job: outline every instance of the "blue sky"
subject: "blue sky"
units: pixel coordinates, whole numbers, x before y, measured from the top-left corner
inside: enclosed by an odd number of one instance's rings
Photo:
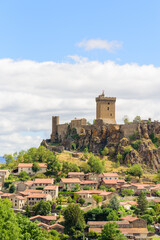
[[[146,64],[153,64],[159,67],[159,60],[160,50],[159,46],[160,38],[160,1],[156,0],[152,1],[148,0],[136,0],[132,1],[124,0],[103,0],[99,1],[95,0],[67,0],[61,0],[57,1],[51,0],[22,0],[24,1],[17,0],[11,1],[6,0],[0,2],[0,29],[1,33],[0,44],[0,58],[24,59],[28,59],[36,61],[53,61],[60,62],[69,61],[67,55],[78,55],[86,57],[90,60],[97,60],[102,61],[111,60],[116,61],[120,64],[136,62],[141,65]],[[122,44],[121,48],[113,54],[103,50],[94,49],[91,51],[87,51],[75,45],[83,40],[88,40],[90,39],[100,39],[110,41],[116,40]]]
[[[95,119],[96,113],[95,97],[105,90],[105,95],[116,97],[116,123],[123,123],[124,114],[132,121],[135,116],[139,115],[143,119],[151,118],[155,120],[160,120],[160,112],[156,110],[160,102],[160,60],[160,0],[154,0],[73,0],[44,0],[6,0],[0,2],[0,147],[0,156],[6,153],[11,153],[34,146],[38,147],[43,138],[49,138],[51,133],[51,117],[59,114],[61,123],[67,122],[76,117],[84,117],[91,122]]]

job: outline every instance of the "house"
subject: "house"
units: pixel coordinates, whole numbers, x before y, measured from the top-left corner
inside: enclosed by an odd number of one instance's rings
[[[36,194],[43,193],[43,190],[29,189],[24,190],[26,191],[20,192],[19,193],[20,195],[24,197],[29,196],[31,194]]]
[[[99,174],[95,173],[87,173],[85,176],[86,180],[90,180],[99,182]]]
[[[47,186],[52,186],[54,182],[53,178],[43,178],[45,179],[36,178],[33,182],[31,188],[34,189],[41,187],[43,188]]]
[[[57,198],[58,196],[58,186],[46,186],[43,191],[45,194],[49,194],[53,197],[51,198]]]
[[[91,187],[93,189],[97,189],[98,187],[98,182],[97,181],[89,180],[84,180],[83,182],[82,180],[80,184],[82,189],[85,187]]]
[[[79,186],[81,182],[79,178],[61,178],[61,180],[59,186],[61,189],[73,190],[76,186],[78,184]]]
[[[9,177],[10,173],[11,172],[7,169],[0,169],[0,176],[3,176],[5,180],[6,179]]]
[[[120,219],[125,220],[126,220],[130,223],[130,227],[135,228],[147,228],[147,222],[143,219],[142,219],[135,217],[130,216],[126,216]]]
[[[107,172],[109,173],[104,173],[98,176],[101,177],[101,181],[102,179],[111,180],[118,180],[119,177],[117,173],[114,173],[110,172],[112,173]]]
[[[114,223],[114,222],[118,224],[119,228],[129,228],[130,226],[129,222],[124,220],[125,221],[88,221],[87,224],[89,225],[89,229],[88,229],[90,233],[90,231],[94,231],[98,233],[101,233],[102,229],[103,229],[105,224],[110,223]]]
[[[62,234],[64,231],[64,226],[60,224],[56,223],[54,224],[50,226],[49,225],[49,230],[55,230],[60,233]]]
[[[31,188],[31,187],[33,183],[33,181],[23,181],[25,182],[22,181],[18,183],[17,184],[17,191],[20,192],[21,191],[25,191],[27,189]]]
[[[125,209],[129,210],[132,205],[137,205],[137,202],[135,201],[127,201],[123,202],[120,202],[120,205],[124,207]]]
[[[29,205],[31,207],[36,204],[36,203],[42,201],[40,200],[47,201],[52,201],[52,196],[50,194],[38,193],[40,194],[37,193],[35,194],[31,194],[28,196],[27,197],[27,202]]]
[[[81,181],[85,179],[84,178],[85,174],[82,172],[69,172],[68,174],[68,178],[79,178]]]
[[[52,224],[52,222],[57,220],[57,216],[45,216],[38,215],[31,217],[30,220],[31,221],[33,222],[37,220],[38,221],[44,223],[48,225]]]
[[[116,189],[117,187],[117,180],[113,179],[114,180],[103,179],[101,183],[102,186],[103,184],[103,186],[111,188],[112,187]]]
[[[148,229],[146,228],[120,228],[121,233],[125,236],[130,238],[131,239],[150,239],[146,237],[149,235],[148,234]],[[135,237],[137,238],[134,238]]]
[[[25,205],[25,201],[26,202],[24,197],[17,195],[15,196],[14,196],[12,200],[12,204],[13,208],[18,209],[23,209]]]
[[[33,163],[19,163],[18,166],[18,173],[19,175],[21,171],[25,171],[26,172],[30,175],[34,175],[36,173],[32,171],[32,169]],[[39,172],[38,170],[37,173],[45,173],[47,168],[47,164],[45,163],[38,163],[38,164],[40,168]]]

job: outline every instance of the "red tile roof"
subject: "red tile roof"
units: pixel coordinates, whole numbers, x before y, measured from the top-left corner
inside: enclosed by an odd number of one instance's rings
[[[30,220],[33,220],[39,218],[50,221],[55,220],[57,220],[57,216],[45,216],[37,215],[30,218]]]
[[[26,197],[29,198],[47,198],[47,194],[42,194],[44,193],[40,194],[41,193],[37,194],[39,193],[35,194],[31,194],[28,196]]]
[[[49,229],[59,228],[64,229],[64,226],[60,224],[56,223],[54,224],[49,226]]]
[[[45,179],[36,178],[34,182],[35,183],[42,183],[49,184],[47,183],[53,184],[53,178],[45,178],[47,179],[43,178]]]
[[[83,176],[84,174],[84,172],[68,172],[68,176],[71,175],[79,175]]]
[[[110,172],[112,173],[109,172],[107,173],[106,173],[101,174],[105,177],[118,177],[118,175],[119,174],[115,173]]]
[[[79,178],[61,178],[61,181],[64,183],[79,183],[80,185],[81,182]]]
[[[55,190],[59,187],[57,186],[47,186],[43,189],[46,190]]]
[[[137,233],[143,233],[148,234],[148,229],[146,228],[119,228],[123,235],[124,234],[137,234],[135,233],[139,234]]]
[[[90,184],[99,184],[95,181],[89,180],[83,180],[85,181],[81,181],[80,185],[81,183],[81,185]]]
[[[23,168],[28,167],[26,168],[32,167],[33,163],[19,163],[18,165],[19,169],[20,167]],[[46,163],[41,163],[37,162],[39,166],[39,167],[43,168],[44,166],[46,169],[47,165]]]
[[[113,179],[109,180],[111,179],[103,179],[103,182],[106,184],[111,184],[116,185],[117,184],[117,180]]]
[[[126,220],[130,222],[134,221],[138,219],[137,217],[127,216],[124,217],[120,219],[125,220]]]

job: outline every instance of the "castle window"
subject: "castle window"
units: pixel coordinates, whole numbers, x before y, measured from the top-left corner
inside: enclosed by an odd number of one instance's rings
[[[110,102],[108,102],[108,105],[110,105]]]
[[[109,110],[109,107],[107,107],[107,110]]]
[[[112,113],[109,115],[112,116]]]

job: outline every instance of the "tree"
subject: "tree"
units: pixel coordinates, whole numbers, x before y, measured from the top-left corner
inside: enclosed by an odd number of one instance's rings
[[[153,217],[152,216],[148,214],[145,214],[141,217],[148,222],[146,223],[148,224],[152,224],[153,222]]]
[[[34,162],[32,166],[32,171],[36,173],[40,170],[40,167],[38,163],[36,162]]]
[[[101,152],[102,156],[104,156],[108,155],[109,151],[109,149],[105,146],[103,150]]]
[[[103,172],[104,170],[104,168],[105,162],[100,160],[99,158],[94,156],[94,154],[90,154],[89,161],[88,159],[88,164],[90,167],[90,171],[92,172],[99,173],[99,174]]]
[[[12,163],[14,160],[13,156],[10,154],[6,154],[2,157],[5,159],[6,163],[7,164]]]
[[[30,178],[28,174],[26,173],[28,172],[22,171],[19,173],[19,178],[21,181],[25,181],[29,179]]]
[[[25,215],[29,218],[31,215],[29,204],[27,203],[26,207],[25,211],[26,209]]]
[[[16,217],[13,211],[13,209],[11,209],[11,202],[7,199],[3,199],[5,200],[0,199],[0,239],[3,240],[17,240],[21,239],[19,237],[20,233],[20,229],[17,222]]]
[[[123,160],[123,158],[122,154],[118,153],[116,159],[117,157],[117,162],[118,160],[121,164]]]
[[[84,233],[84,229],[85,225],[84,216],[82,211],[79,206],[80,205],[76,205],[71,203],[71,204],[68,205],[64,211],[65,228],[65,232],[68,234],[75,234],[76,229],[77,230],[82,232],[83,233]]]
[[[101,202],[102,202],[102,196],[101,196],[94,194],[93,193],[92,198],[96,201],[97,205]]]
[[[137,199],[137,203],[138,203],[137,207],[141,215],[145,214],[144,213],[147,209],[148,205],[148,201],[147,201],[145,193],[141,192]]]
[[[120,235],[120,230],[118,228],[118,224],[114,223],[108,223],[104,225],[104,229],[102,229],[101,238],[103,240],[115,240],[116,237]]]
[[[121,195],[122,197],[127,196],[132,196],[134,194],[134,190],[130,189],[123,189],[121,193]]]
[[[138,176],[140,179],[143,174],[143,171],[140,165],[138,164],[134,164],[134,165],[130,167],[129,173],[134,176]]]
[[[52,153],[50,156],[49,158],[48,156],[47,163],[47,174],[49,175],[53,175],[57,176],[59,171],[62,169],[62,166],[57,157],[57,156]]]
[[[94,239],[100,238],[99,237],[100,233],[99,235],[98,233],[91,230],[88,234],[88,238],[89,240]]]
[[[15,185],[12,183],[9,188],[9,193],[14,193],[16,189]]]
[[[107,217],[107,221],[117,221],[119,218],[116,210],[112,210]]]
[[[61,194],[60,194],[58,198],[56,200],[57,204],[62,205],[63,198]]]
[[[134,122],[140,123],[141,121],[141,117],[140,116],[136,116],[133,121]]]
[[[119,209],[120,205],[118,200],[116,196],[113,196],[111,200],[109,202],[109,207],[112,208],[112,209],[117,211]]]
[[[35,204],[32,209],[35,215],[42,215],[44,216],[48,215],[51,211],[51,204],[50,202],[41,200],[41,201]]]
[[[126,114],[123,118],[123,120],[125,124],[129,122],[129,119],[127,115]]]
[[[79,198],[77,202],[80,203],[81,206],[83,206],[85,202],[85,199],[81,198]]]

